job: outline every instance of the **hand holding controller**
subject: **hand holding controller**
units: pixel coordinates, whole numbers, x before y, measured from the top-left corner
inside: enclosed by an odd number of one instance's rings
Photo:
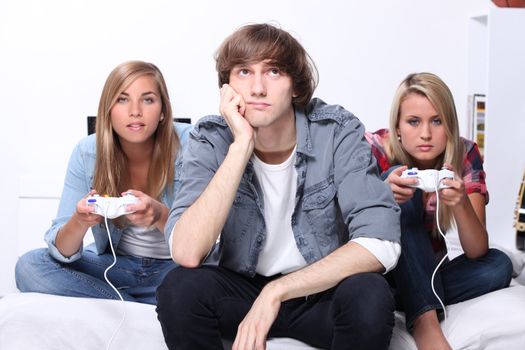
[[[434,170],[436,169],[419,170],[415,168],[404,170],[400,178],[416,178],[419,183],[409,186],[412,187],[418,188],[426,192],[433,192],[437,189],[450,188],[450,186],[443,184],[442,180],[446,178],[454,179],[454,173],[448,169]]]
[[[88,196],[86,200],[86,205],[95,207],[94,213],[103,216],[105,216],[109,219],[113,219],[120,216],[132,213],[134,211],[129,211],[126,209],[128,205],[137,203],[139,202],[138,198],[131,194],[127,194],[122,197],[105,197],[97,195]]]

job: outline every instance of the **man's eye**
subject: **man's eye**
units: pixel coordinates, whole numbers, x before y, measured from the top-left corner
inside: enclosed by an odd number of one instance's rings
[[[246,69],[240,69],[239,71],[239,75],[242,76],[247,76],[249,73],[250,72]]]
[[[269,70],[270,75],[275,76],[281,75],[280,74],[280,70],[277,68],[273,68]]]

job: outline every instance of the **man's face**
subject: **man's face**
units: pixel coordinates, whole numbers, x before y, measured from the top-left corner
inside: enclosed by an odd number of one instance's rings
[[[235,66],[230,73],[229,84],[244,99],[246,106],[244,117],[252,126],[257,128],[261,127],[276,126],[289,118],[293,118],[294,115],[292,102],[293,92],[293,86],[291,77],[282,72],[268,61],[262,61],[254,64],[240,65]]]

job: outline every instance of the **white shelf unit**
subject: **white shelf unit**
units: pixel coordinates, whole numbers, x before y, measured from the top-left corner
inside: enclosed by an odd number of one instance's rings
[[[525,103],[525,9],[491,7],[487,14],[471,17],[469,21],[469,72],[468,83],[469,95],[486,94],[484,165],[487,175],[487,183],[490,195],[490,201],[487,207],[487,227],[492,242],[514,251],[515,247],[515,231],[513,227],[514,211],[519,188],[525,167]]]

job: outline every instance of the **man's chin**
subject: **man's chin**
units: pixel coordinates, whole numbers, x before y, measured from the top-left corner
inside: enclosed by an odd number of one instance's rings
[[[255,128],[267,126],[266,120],[267,119],[261,116],[257,116],[252,114],[249,115],[245,115],[245,118],[251,126],[255,129]]]

